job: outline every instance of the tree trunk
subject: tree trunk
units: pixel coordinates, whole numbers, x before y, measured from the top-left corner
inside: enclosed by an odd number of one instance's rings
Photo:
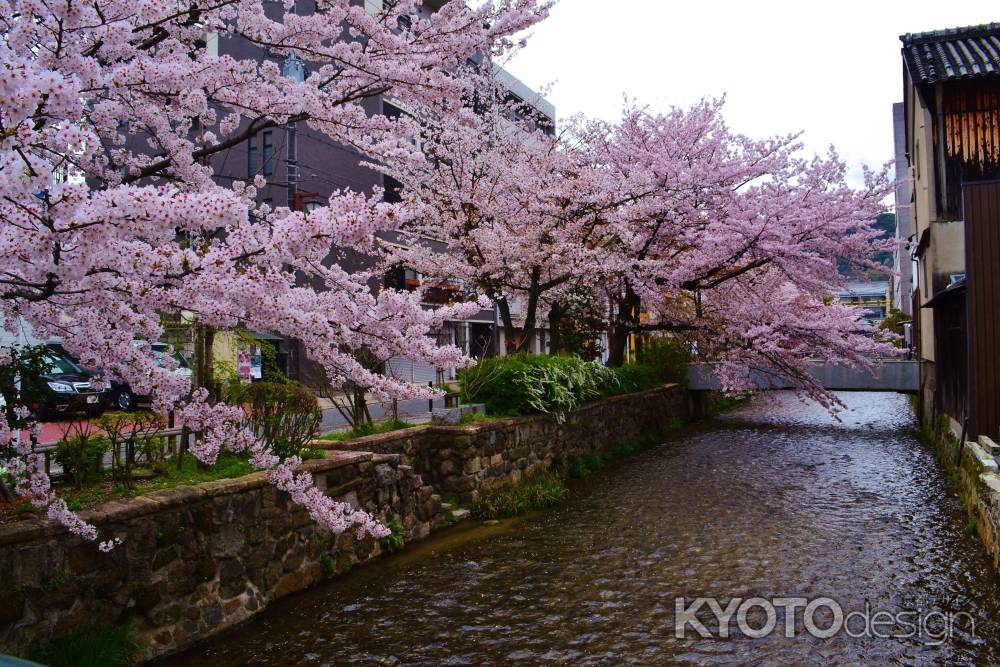
[[[616,300],[617,310],[609,335],[609,356],[608,365],[612,367],[621,367],[625,361],[625,352],[629,335],[638,321],[639,314],[640,300],[627,282],[624,295]]]
[[[505,343],[505,348],[504,353],[509,354],[516,351],[515,339],[516,330],[513,324],[509,304],[505,298],[493,299],[499,312],[504,332]]]
[[[207,389],[212,400],[219,400],[218,389],[215,385],[213,369],[213,353],[215,329],[207,325],[199,325],[197,335],[195,374],[195,383],[197,387]]]
[[[562,346],[560,326],[561,328],[563,315],[561,304],[555,301],[552,305],[548,314],[550,338],[549,343],[550,347],[549,352],[552,355],[560,355]]]

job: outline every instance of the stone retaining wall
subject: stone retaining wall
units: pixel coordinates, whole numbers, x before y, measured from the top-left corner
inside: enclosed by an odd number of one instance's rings
[[[317,527],[304,509],[291,503],[287,494],[278,492],[261,474],[163,490],[125,501],[108,503],[81,516],[98,525],[103,535],[122,534],[124,543],[107,555],[47,521],[30,519],[0,526],[0,644],[7,652],[20,649],[33,641],[51,639],[89,625],[133,623],[150,656],[178,650],[244,621],[276,599],[309,586],[379,555],[382,547],[372,539],[358,543],[350,533],[334,537]],[[399,464],[397,456],[368,453],[331,452],[328,459],[304,463],[327,493],[384,517],[398,516],[409,539],[424,537],[447,521],[439,496],[410,467]]]
[[[54,639],[87,626],[131,623],[150,657],[180,650],[243,622],[275,600],[381,555],[382,547],[372,539],[358,542],[349,534],[334,537],[314,525],[307,514],[266,482],[262,473],[164,490],[81,513],[105,535],[123,534],[125,542],[107,555],[49,521],[35,517],[0,525],[0,652],[16,652],[34,641]],[[363,507],[384,521],[399,520],[406,540],[421,539],[454,518],[442,497],[468,502],[482,492],[517,480],[528,471],[551,464],[557,456],[603,450],[690,415],[688,392],[672,386],[588,404],[560,421],[550,416],[521,417],[454,427],[424,427],[329,445],[339,448],[326,459],[303,464],[329,496]]]
[[[933,443],[939,460],[953,476],[956,489],[968,517],[975,520],[976,532],[992,558],[994,569],[1000,572],[1000,477],[996,455],[1000,455],[1000,447],[988,437],[982,436],[976,442],[967,441],[963,443],[961,455],[956,455],[961,428],[956,424],[946,424],[934,432]]]

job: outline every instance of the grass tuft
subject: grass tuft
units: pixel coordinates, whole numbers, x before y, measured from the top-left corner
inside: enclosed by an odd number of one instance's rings
[[[373,424],[368,424],[353,428],[325,435],[319,438],[323,440],[340,442],[376,434],[381,434],[414,427],[416,425],[402,420],[394,419],[384,421]]]
[[[484,494],[472,504],[471,511],[473,517],[486,520],[506,518],[517,516],[556,505],[564,501],[568,493],[563,475],[551,470],[533,472],[517,483]]]
[[[27,652],[26,657],[30,660],[52,667],[127,667],[136,663],[139,656],[140,648],[129,627],[103,627],[80,630],[62,639],[33,645]]]
[[[495,421],[497,417],[490,416],[484,413],[476,412],[466,412],[462,414],[458,423],[460,425],[466,425],[478,423]]]

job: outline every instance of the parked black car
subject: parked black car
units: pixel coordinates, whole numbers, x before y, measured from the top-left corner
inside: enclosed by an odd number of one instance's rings
[[[39,387],[42,391],[43,400],[40,405],[32,406],[38,417],[47,418],[68,414],[86,413],[92,415],[100,414],[107,406],[111,397],[110,386],[98,391],[91,383],[95,375],[78,364],[69,355],[54,347],[50,346],[43,358],[48,369],[40,377]]]

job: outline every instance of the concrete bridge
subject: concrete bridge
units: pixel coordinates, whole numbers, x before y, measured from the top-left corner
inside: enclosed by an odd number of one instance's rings
[[[916,393],[919,388],[919,370],[917,361],[903,360],[884,360],[872,375],[864,370],[841,365],[818,362],[813,366],[811,373],[826,389],[842,391],[884,391],[908,393]],[[712,363],[692,363],[688,369],[688,387],[693,390],[720,390],[721,384],[712,372]],[[755,385],[760,389],[793,389],[798,387],[794,384],[763,371],[755,371],[752,376]]]

